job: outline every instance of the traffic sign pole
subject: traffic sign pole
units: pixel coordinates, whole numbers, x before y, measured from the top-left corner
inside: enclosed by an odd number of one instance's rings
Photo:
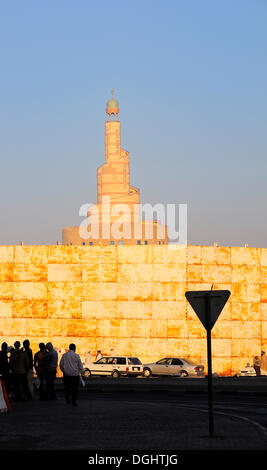
[[[215,291],[212,290],[208,291],[189,291],[184,294],[197,315],[207,332],[207,348],[208,370],[208,394],[209,416],[209,436],[214,437],[214,424],[213,401],[212,374],[212,362],[211,339],[211,331],[217,320],[230,295],[230,291],[226,290],[219,290]]]
[[[212,376],[212,363],[211,340],[211,320],[210,295],[206,294],[206,311],[207,333],[207,347],[208,369],[208,393],[209,415],[209,433],[210,437],[214,437],[214,427],[213,404],[213,399]]]

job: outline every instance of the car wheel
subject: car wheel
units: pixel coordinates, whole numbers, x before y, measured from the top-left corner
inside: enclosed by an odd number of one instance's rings
[[[91,375],[91,373],[89,369],[85,369],[84,372],[84,377],[90,377]]]
[[[114,370],[111,375],[112,375],[113,378],[119,378],[120,376],[120,375],[119,371],[115,370]]]
[[[143,376],[147,378],[152,376],[152,373],[150,369],[149,368],[145,368],[143,372]]]
[[[188,373],[186,371],[182,370],[180,374],[180,377],[188,377]]]

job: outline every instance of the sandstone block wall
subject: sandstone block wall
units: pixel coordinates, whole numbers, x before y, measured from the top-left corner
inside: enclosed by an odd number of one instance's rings
[[[12,345],[16,339],[29,339],[34,350],[38,349],[38,342],[52,340],[55,347],[67,348],[70,342],[77,343],[77,352],[83,356],[89,348],[95,352],[98,348],[107,354],[113,346],[117,354],[138,356],[143,362],[156,360],[167,355],[185,357],[206,363],[206,346],[205,331],[184,296],[186,290],[210,289],[212,283],[215,289],[229,289],[232,295],[213,330],[212,341],[214,370],[221,374],[233,374],[252,359],[255,354],[260,355],[261,349],[267,350],[267,248],[249,248],[227,247],[140,245],[140,246],[0,246],[0,342],[6,341]]]

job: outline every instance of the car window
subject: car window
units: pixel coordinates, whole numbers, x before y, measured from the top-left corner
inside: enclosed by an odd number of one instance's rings
[[[102,358],[97,361],[95,362],[98,364],[105,364],[107,359],[108,358]]]
[[[107,357],[106,360],[107,365],[108,364],[112,364],[114,359],[113,357]]]
[[[169,358],[164,358],[156,362],[156,364],[163,365],[170,363],[169,362]]]
[[[180,365],[178,366],[183,365],[183,362],[181,360],[174,358],[176,359],[172,359],[172,365]]]
[[[120,365],[126,365],[126,358],[124,357],[116,357],[118,358],[113,358],[115,359],[117,364]]]
[[[128,364],[131,365],[141,364],[141,362],[138,358],[134,357],[128,357]]]

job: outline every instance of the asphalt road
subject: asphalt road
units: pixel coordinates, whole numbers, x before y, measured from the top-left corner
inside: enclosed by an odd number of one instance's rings
[[[230,395],[225,396],[215,395],[214,405],[215,415],[215,439],[209,439],[208,432],[207,395],[185,394],[174,395],[159,390],[155,393],[123,391],[119,392],[84,390],[79,393],[78,408],[73,408],[65,403],[62,391],[58,391],[58,400],[54,402],[41,402],[37,399],[32,402],[13,403],[11,412],[0,417],[0,450],[82,450],[108,449],[134,450],[143,449],[212,450],[267,450],[267,398],[263,397]]]

